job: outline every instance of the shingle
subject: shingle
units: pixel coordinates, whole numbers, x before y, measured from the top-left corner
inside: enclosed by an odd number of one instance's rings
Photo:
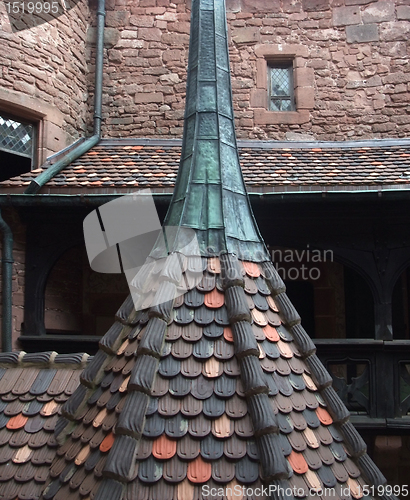
[[[147,418],[143,430],[143,436],[153,438],[158,437],[165,432],[165,419],[161,417],[157,412]]]
[[[187,476],[190,481],[194,483],[203,483],[209,480],[211,476],[212,472],[211,464],[206,462],[199,456],[193,461],[189,463],[187,472]]]
[[[246,440],[240,439],[234,433],[230,438],[224,441],[224,455],[229,459],[236,460],[241,458],[246,455],[247,445]]]
[[[215,418],[219,417],[225,413],[225,401],[219,398],[213,394],[210,398],[204,400],[203,405],[203,411],[204,415],[210,418]]]
[[[333,488],[337,484],[337,480],[333,473],[332,469],[326,465],[322,465],[322,467],[317,470],[317,473],[320,479],[323,483],[325,487],[329,488]]]
[[[218,483],[229,483],[235,476],[235,467],[234,463],[230,462],[223,457],[218,460],[212,461],[212,478]]]
[[[181,361],[177,359],[170,355],[161,360],[159,364],[158,371],[161,375],[161,376],[169,378],[174,377],[180,372],[181,366]]]
[[[139,442],[139,446],[138,447],[136,456],[136,460],[144,460],[150,456],[152,452],[153,439],[147,439],[143,437]]]
[[[201,280],[198,284],[196,288],[200,291],[203,292],[208,292],[214,289],[216,282],[216,280],[215,275],[210,273],[206,271],[203,275],[202,279]]]
[[[311,447],[306,447],[305,452],[304,450],[303,455],[311,470],[317,470],[322,467],[322,462],[319,454],[316,450],[309,448]]]
[[[163,476],[165,480],[174,483],[179,483],[184,480],[187,474],[187,470],[188,466],[187,462],[180,460],[177,456],[169,460],[164,463],[163,470]]]
[[[342,462],[346,461],[347,456],[341,444],[336,442],[334,442],[329,445],[329,448],[337,461]]]
[[[208,437],[204,441],[200,441],[191,437],[190,434],[186,434],[186,435],[177,441],[177,453],[180,458],[184,460],[193,460],[199,455],[202,444]]]
[[[198,379],[194,379],[191,383],[191,379],[185,377],[181,374],[179,374],[169,380],[169,391],[172,395],[176,397],[180,397],[185,396],[191,392],[191,385]]]
[[[181,400],[174,397],[172,397],[169,393],[158,399],[158,411],[160,415],[167,416],[174,416],[180,411],[181,407]]]
[[[196,377],[201,373],[202,369],[202,364],[198,361],[192,356],[181,361],[181,372],[183,376],[191,378],[195,378]]]
[[[190,416],[195,416],[201,413],[202,411],[203,405],[202,401],[197,399],[192,396],[192,394],[189,394],[182,399],[181,404],[181,411],[183,415]]]
[[[231,359],[234,355],[234,347],[232,343],[226,341],[224,336],[221,338],[215,341],[214,348],[214,355],[218,360],[225,361]]]
[[[195,322],[199,325],[207,325],[211,323],[214,319],[214,312],[213,310],[208,308],[204,305],[203,305],[198,308],[194,310],[194,316]]]
[[[179,359],[184,359],[189,357],[192,353],[193,347],[192,348],[192,343],[186,342],[182,337],[172,344],[171,352],[173,357]]]
[[[188,431],[188,420],[184,418],[182,414],[179,413],[174,416],[166,419],[165,424],[165,432],[167,436],[177,439],[183,437]]]
[[[188,420],[188,430],[190,435],[196,438],[202,438],[208,435],[211,431],[211,420],[207,419],[202,413],[195,418]]]
[[[225,406],[227,415],[231,418],[235,419],[238,418],[242,418],[247,412],[247,405],[245,399],[241,398],[235,394],[227,400]]]
[[[196,342],[201,339],[203,332],[203,331],[200,327],[200,326],[193,322],[182,328],[182,338],[188,342]]]
[[[184,305],[183,305],[177,309],[174,310],[174,320],[177,324],[184,325],[188,324],[193,321],[194,317],[194,310],[189,308]]]
[[[215,322],[213,322],[210,324],[205,326],[203,330],[203,335],[209,339],[216,339],[222,336],[224,331],[223,326],[220,325]]]

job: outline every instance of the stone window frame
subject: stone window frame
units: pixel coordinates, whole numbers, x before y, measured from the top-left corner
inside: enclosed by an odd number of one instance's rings
[[[312,68],[306,67],[308,59],[308,48],[302,45],[284,44],[263,44],[255,47],[256,63],[256,86],[251,90],[250,105],[254,112],[254,122],[256,126],[261,126],[275,124],[300,124],[309,122],[310,118],[310,112],[314,107],[315,96],[314,83],[314,72]],[[295,103],[295,111],[269,111],[268,83],[268,65],[277,62],[291,62],[293,66],[294,91]]]
[[[68,140],[73,141],[63,130],[64,116],[56,107],[49,104],[36,97],[28,96],[19,92],[3,88],[0,88],[0,108],[1,112],[17,119],[32,123],[36,127],[35,150],[33,153],[32,170],[40,167],[46,160],[48,156],[65,148]]]

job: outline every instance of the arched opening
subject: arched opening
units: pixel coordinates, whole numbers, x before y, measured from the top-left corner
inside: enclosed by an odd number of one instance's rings
[[[83,246],[75,246],[65,252],[54,265],[48,277],[45,292],[45,305],[44,318],[46,333],[57,335],[73,335],[102,336],[112,324],[116,312],[129,293],[127,283],[124,275],[102,274],[92,271],[89,265],[86,252]]]
[[[292,249],[280,247],[270,248],[272,259],[276,269],[287,287],[287,293],[302,319],[302,324],[311,337],[317,339],[374,338],[375,334],[374,301],[370,287],[365,280],[359,273],[336,260],[331,250],[317,250],[310,248],[308,244],[305,249]]]

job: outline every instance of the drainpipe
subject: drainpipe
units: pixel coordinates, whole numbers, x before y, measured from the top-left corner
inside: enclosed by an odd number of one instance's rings
[[[76,147],[65,156],[49,167],[40,174],[33,180],[25,191],[25,194],[35,194],[51,179],[63,170],[68,165],[95,146],[100,141],[101,137],[102,105],[103,60],[104,33],[105,17],[105,0],[98,0],[97,15],[96,54],[94,107],[93,126],[93,135]]]
[[[0,230],[2,233],[2,283],[1,287],[2,291],[2,331],[1,335],[2,343],[2,352],[8,352],[12,351],[12,275],[13,261],[13,237],[12,232],[8,224],[4,221],[0,211]]]

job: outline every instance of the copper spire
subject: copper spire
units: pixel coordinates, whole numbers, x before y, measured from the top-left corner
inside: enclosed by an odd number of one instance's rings
[[[164,225],[191,228],[196,231],[202,255],[206,256],[215,253],[235,253],[240,259],[258,262],[269,260],[269,256],[258,229],[246,190],[239,161],[234,123],[225,8],[225,0],[192,0],[192,9],[184,132],[180,166],[173,196]]]

